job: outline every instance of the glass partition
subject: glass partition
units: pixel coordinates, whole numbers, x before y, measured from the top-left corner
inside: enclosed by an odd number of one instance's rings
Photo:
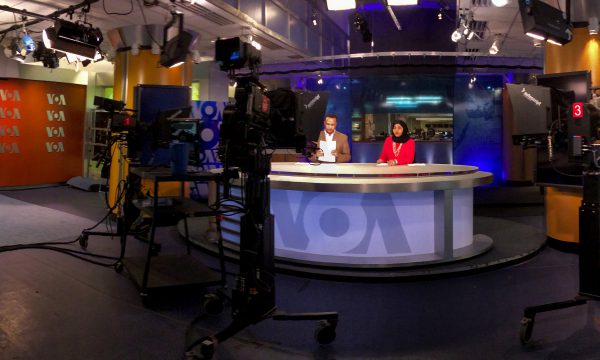
[[[453,111],[454,75],[433,75],[419,74],[413,75],[374,76],[353,78],[351,82],[351,92],[353,108],[352,115],[352,140],[356,142],[364,142],[383,141],[391,132],[391,123],[397,119],[405,120],[413,138],[428,141],[451,141],[453,134]]]

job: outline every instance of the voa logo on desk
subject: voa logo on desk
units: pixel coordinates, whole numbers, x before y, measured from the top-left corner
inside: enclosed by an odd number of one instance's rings
[[[275,238],[279,248],[310,253],[318,253],[326,255],[347,255],[351,256],[368,255],[401,255],[428,251],[428,249],[421,249],[417,243],[409,243],[404,222],[408,224],[422,215],[418,209],[425,200],[405,195],[401,199],[387,193],[326,193],[280,190],[271,191],[271,207],[276,219],[276,229]],[[406,206],[410,207],[411,203],[417,204],[411,214],[403,211],[401,217],[398,210]]]

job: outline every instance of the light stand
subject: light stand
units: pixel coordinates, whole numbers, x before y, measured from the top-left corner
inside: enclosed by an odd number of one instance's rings
[[[579,294],[572,299],[564,301],[528,307],[524,309],[524,316],[521,321],[520,338],[522,344],[527,344],[531,337],[535,320],[535,315],[539,313],[572,307],[585,304],[589,301],[600,301],[600,168],[598,164],[600,149],[600,145],[595,144],[584,147],[591,159],[588,169],[583,172],[583,197],[579,212]]]

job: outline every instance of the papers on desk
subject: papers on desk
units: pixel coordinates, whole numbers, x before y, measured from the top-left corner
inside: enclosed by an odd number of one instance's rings
[[[310,165],[310,163],[306,162],[295,162],[294,165]]]
[[[424,163],[411,163],[413,164],[408,164],[408,166],[426,166],[426,164]]]
[[[329,162],[334,162],[336,161],[335,156],[331,155],[331,152],[336,149],[336,141],[320,141],[319,146],[319,147],[323,152],[324,156],[318,157],[319,162],[320,161]]]
[[[387,162],[384,162],[376,164],[376,166],[389,166]]]

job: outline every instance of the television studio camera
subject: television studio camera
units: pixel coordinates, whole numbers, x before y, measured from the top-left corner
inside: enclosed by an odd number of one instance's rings
[[[113,154],[118,153],[120,154],[123,147],[118,144],[126,144],[128,135],[136,125],[136,121],[134,111],[130,109],[126,109],[124,102],[102,97],[94,96],[94,104],[98,109],[106,111],[107,115],[107,128],[109,132],[106,139],[108,140],[103,152],[98,153],[92,160],[96,161],[96,168],[102,166],[103,177],[109,178],[113,174],[108,174],[111,168],[111,162],[115,160]],[[117,222],[117,228],[116,233],[99,231],[93,231],[93,228],[83,230],[78,238],[80,246],[87,249],[89,236],[120,236],[125,230],[125,221],[123,205],[118,194],[125,190],[112,190],[110,186],[120,187],[122,182],[118,181],[109,186],[109,193],[116,194],[113,196],[108,195],[107,201],[109,208],[109,214],[116,214]],[[121,157],[119,157],[119,180],[123,177],[123,166]],[[113,148],[116,144],[118,151]]]
[[[521,321],[520,339],[523,344],[527,344],[532,334],[536,314],[585,304],[592,300],[600,300],[600,142],[600,110],[593,103],[576,100],[572,91],[558,91],[554,88],[552,103],[556,117],[549,128],[548,141],[541,143],[538,161],[537,183],[572,186],[576,182],[583,187],[583,196],[579,211],[579,293],[572,299],[560,302],[531,306],[524,309],[524,315]],[[566,144],[560,146],[561,139],[566,139]]]
[[[231,290],[232,323],[220,332],[197,340],[187,347],[189,356],[199,344],[201,356],[206,359],[211,358],[216,345],[231,337],[248,326],[269,318],[276,320],[320,320],[315,336],[319,343],[328,344],[335,340],[338,314],[334,312],[287,314],[278,310],[275,303],[274,234],[274,217],[270,212],[270,184],[268,176],[271,169],[271,154],[274,149],[293,148],[298,152],[305,151],[306,139],[300,126],[300,119],[295,118],[295,93],[283,89],[267,92],[257,77],[257,68],[261,61],[261,53],[251,45],[236,38],[217,40],[215,60],[220,64],[221,70],[229,72],[229,77],[236,81],[235,102],[224,109],[223,122],[220,129],[219,154],[223,167],[223,180],[226,185],[240,173],[243,180],[243,213],[240,226],[239,270],[236,280],[236,288]],[[252,70],[252,75],[236,76],[234,71],[246,67]]]

